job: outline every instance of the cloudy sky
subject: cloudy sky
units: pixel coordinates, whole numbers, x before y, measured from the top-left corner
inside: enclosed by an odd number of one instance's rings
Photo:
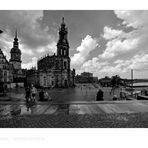
[[[10,50],[12,47],[16,28],[17,28],[20,45],[20,48],[22,52],[22,68],[30,68],[36,65],[36,60],[48,53],[52,55],[56,50],[56,45],[58,38],[58,29],[60,25],[62,16],[63,17],[64,15],[66,24],[68,28],[68,37],[70,45],[71,68],[75,68],[78,74],[84,71],[92,72],[96,76],[100,78],[106,76],[106,75],[111,76],[117,74],[123,77],[130,77],[130,69],[134,69],[134,76],[138,78],[147,78],[148,76],[148,17],[148,11],[109,11],[105,10],[95,11],[71,11],[25,11],[5,11],[0,10],[0,28],[5,32],[0,35],[0,46],[9,60],[10,56]]]

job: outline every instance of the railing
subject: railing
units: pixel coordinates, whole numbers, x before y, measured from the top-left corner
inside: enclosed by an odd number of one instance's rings
[[[60,101],[52,101],[42,102],[38,101],[34,104],[37,105],[88,105],[103,104],[119,104],[130,103],[132,101],[133,103],[133,100],[127,100],[129,101],[125,100],[118,100],[114,101],[112,100],[110,101],[66,101],[60,102],[62,101],[58,102]],[[24,105],[27,103],[24,101],[19,101],[21,102],[15,101],[0,101],[0,104],[3,105],[7,104],[10,105],[16,104],[20,105]]]

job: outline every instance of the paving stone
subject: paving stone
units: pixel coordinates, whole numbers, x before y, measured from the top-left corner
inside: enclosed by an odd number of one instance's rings
[[[110,114],[90,115],[68,115],[64,114],[54,115],[29,115],[19,116],[12,118],[5,119],[3,118],[0,119],[0,127],[3,128],[49,128],[92,128],[90,127],[97,128],[128,128],[135,128],[148,127],[148,114],[146,113],[139,113],[129,114],[125,113],[123,114]]]

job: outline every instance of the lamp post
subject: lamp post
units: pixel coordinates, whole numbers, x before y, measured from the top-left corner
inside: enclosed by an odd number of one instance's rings
[[[133,96],[133,69],[131,69],[131,82],[132,94],[132,98]]]

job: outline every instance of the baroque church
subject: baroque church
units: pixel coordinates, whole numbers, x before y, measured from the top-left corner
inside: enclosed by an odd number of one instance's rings
[[[11,87],[11,85],[15,83],[16,84],[23,82],[24,84],[24,81],[26,78],[25,70],[21,68],[21,50],[19,48],[19,44],[17,35],[17,31],[16,31],[14,40],[13,44],[13,48],[10,51],[10,58],[9,62],[1,49],[0,50],[0,83],[2,83],[7,87]]]
[[[63,16],[61,25],[59,29],[59,39],[57,45],[57,53],[55,53],[52,55],[47,54],[47,55],[37,61],[37,71],[36,69],[32,69],[27,72],[27,80],[28,84],[30,83],[41,86],[42,87],[74,87],[75,85],[75,69],[71,70],[70,68],[70,64],[69,49],[68,34],[68,30],[66,26],[64,21],[64,17]]]

